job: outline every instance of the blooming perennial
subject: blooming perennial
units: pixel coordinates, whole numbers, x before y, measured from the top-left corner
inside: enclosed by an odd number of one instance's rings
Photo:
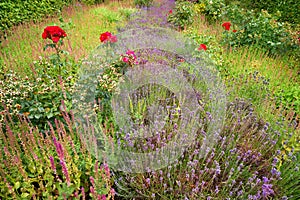
[[[122,57],[122,61],[129,64],[130,66],[134,66],[132,65],[137,64],[136,58],[137,60],[137,58],[134,51],[130,50],[129,49],[126,53],[126,55],[121,55]]]
[[[104,32],[106,33],[102,33],[100,36],[100,41],[104,43],[109,42],[113,43],[117,42],[117,37],[113,35],[109,32]]]
[[[225,30],[229,31],[230,29],[231,23],[229,22],[224,22],[222,25],[223,28],[224,26]]]
[[[66,37],[67,35],[66,33],[63,29],[58,26],[47,26],[44,30],[43,34],[42,32],[42,38],[44,39],[48,39],[46,38],[50,39],[55,43],[56,43],[62,38]]]
[[[206,51],[207,50],[207,46],[204,44],[200,44],[199,48],[197,49],[200,50],[205,50]]]

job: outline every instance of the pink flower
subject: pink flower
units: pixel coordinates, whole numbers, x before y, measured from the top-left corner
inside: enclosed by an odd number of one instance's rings
[[[229,22],[224,22],[222,25],[223,28],[224,26],[225,30],[229,31],[230,29],[231,23]]]
[[[136,56],[134,51],[130,50],[129,50],[125,53],[130,56],[130,55],[134,57],[135,60],[136,58]]]
[[[129,60],[129,58],[128,57],[124,57],[123,56],[122,61],[127,63]]]
[[[169,14],[172,14],[173,13],[172,8],[170,11],[169,9]]]
[[[111,36],[109,39],[111,43],[113,43],[117,42],[117,37],[115,36]]]
[[[207,46],[204,44],[200,44],[199,48],[197,49],[200,50],[205,50],[206,51],[207,50]]]

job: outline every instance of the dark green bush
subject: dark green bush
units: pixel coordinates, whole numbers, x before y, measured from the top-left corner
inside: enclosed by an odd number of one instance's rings
[[[0,2],[0,32],[3,32],[7,30],[11,27],[18,24],[30,21],[38,21],[45,17],[53,15],[59,11],[61,11],[64,6],[69,5],[75,1],[73,0],[8,0]]]

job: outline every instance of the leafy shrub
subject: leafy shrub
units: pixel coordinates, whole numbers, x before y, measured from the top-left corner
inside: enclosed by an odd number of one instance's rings
[[[122,7],[117,10],[119,11],[121,15],[127,19],[129,19],[130,18],[132,14],[136,12],[136,9],[132,8],[122,8]]]
[[[195,13],[200,14],[205,12],[205,4],[203,3],[198,3],[194,5],[194,7]]]
[[[74,81],[76,77],[75,70],[78,65],[74,64],[74,71],[66,71],[66,68],[62,68],[63,74],[66,78],[59,80],[57,77],[58,72],[54,65],[43,59],[34,63],[37,68],[35,82],[27,78],[23,78],[12,72],[6,74],[2,74],[1,78],[5,84],[1,84],[0,91],[1,92],[0,101],[5,104],[9,113],[16,117],[13,119],[17,120],[16,116],[25,116],[29,118],[33,124],[44,130],[48,120],[54,125],[54,121],[56,118],[61,119],[60,109],[62,104],[63,99],[68,109],[71,109],[71,101],[72,97],[71,94]],[[0,108],[1,111],[5,110],[1,103]]]
[[[58,12],[62,10],[63,7],[69,5],[75,1],[71,0],[44,0],[38,1],[40,0],[28,0],[20,1],[8,0],[0,2],[0,32],[6,31],[11,27],[25,22],[32,21],[38,21],[42,19],[47,16],[53,15]]]
[[[231,46],[248,45],[256,45],[266,50],[271,54],[283,54],[293,50],[294,47],[292,39],[287,27],[284,23],[278,22],[275,17],[271,15],[266,11],[262,11],[256,15],[256,14],[251,11],[247,11],[243,10],[236,6],[230,6],[224,14],[226,16],[233,22],[233,26],[238,30],[235,32],[229,31],[225,31],[224,34],[225,42]]]
[[[206,17],[209,22],[213,22],[217,20],[219,20],[223,17],[222,15],[225,9],[225,4],[224,0],[200,0],[199,2],[202,4],[204,4],[205,8],[202,13],[205,14]]]
[[[299,114],[300,112],[300,90],[298,86],[299,85],[290,85],[288,86],[282,86],[283,89],[280,91],[276,92],[276,94],[274,94],[278,97],[277,100],[278,105],[279,107],[281,103],[287,110],[293,110],[297,113]]]
[[[282,22],[288,22],[292,24],[296,25],[300,23],[300,11],[299,2],[296,0],[288,0],[284,1],[278,0],[239,0],[238,2],[241,7],[255,9],[258,13],[261,9],[266,10],[270,13],[278,16],[278,20]]]
[[[188,1],[177,1],[176,4],[174,13],[168,15],[168,21],[170,22],[181,29],[183,29],[187,26],[192,24],[193,23],[194,11],[194,7],[192,3]]]
[[[153,2],[153,0],[134,0],[134,4],[139,7],[149,7]]]

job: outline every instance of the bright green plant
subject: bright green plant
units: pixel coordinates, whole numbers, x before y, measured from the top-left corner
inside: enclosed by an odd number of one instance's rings
[[[225,4],[224,0],[200,0],[200,3],[205,5],[205,10],[203,10],[203,14],[205,14],[205,16],[209,22],[213,22],[222,18],[222,15],[225,10]]]
[[[293,45],[291,37],[284,23],[279,22],[278,23],[274,17],[265,11],[263,11],[256,16],[255,14],[249,11],[245,14],[241,11],[237,10],[240,8],[236,7],[226,13],[230,20],[232,19],[233,23],[232,25],[236,27],[237,31],[236,32],[228,31],[224,31],[224,41],[232,47],[236,46],[245,45],[256,45],[266,50],[271,54],[284,54],[290,51],[294,48],[298,48]]]
[[[123,16],[127,19],[130,19],[131,15],[137,11],[136,9],[132,8],[121,8],[123,7],[119,8],[118,10],[122,16]]]
[[[275,94],[278,98],[277,99],[278,106],[282,105],[281,104],[288,110],[293,110],[297,113],[300,114],[300,92],[299,85],[295,85],[293,84],[291,85],[283,86],[281,90],[275,93]]]
[[[242,7],[243,7],[247,9],[250,7],[258,12],[262,9],[266,10],[270,13],[274,14],[278,16],[278,20],[282,22],[288,22],[294,25],[296,25],[300,23],[300,13],[299,4],[297,1],[293,0],[288,0],[284,1],[278,0],[240,0],[236,2]]]
[[[193,23],[194,11],[194,7],[192,3],[187,1],[177,1],[176,4],[174,11],[172,14],[168,15],[168,21],[170,22],[181,29],[183,29],[192,24]]]

